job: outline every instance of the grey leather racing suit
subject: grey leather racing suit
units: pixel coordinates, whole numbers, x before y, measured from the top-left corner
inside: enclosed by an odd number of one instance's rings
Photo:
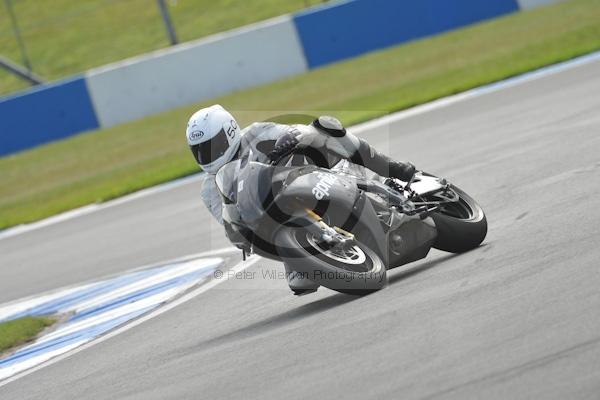
[[[302,145],[313,148],[326,149],[328,154],[339,157],[336,161],[332,161],[331,166],[342,159],[346,159],[353,163],[363,166],[384,177],[394,177],[404,180],[410,179],[414,173],[414,165],[397,162],[378,152],[365,141],[345,131],[337,120],[330,117],[321,117],[310,125],[286,125],[269,122],[254,123],[241,131],[242,136],[237,158],[248,156],[251,161],[269,162],[269,154],[281,140],[291,137]],[[222,201],[215,183],[215,175],[206,173],[202,183],[201,196],[206,206],[219,223],[223,224],[222,217]]]

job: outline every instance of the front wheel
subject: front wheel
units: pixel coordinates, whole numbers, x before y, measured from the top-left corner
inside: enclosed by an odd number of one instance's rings
[[[324,243],[316,239],[311,233],[299,228],[284,228],[275,236],[278,252],[283,261],[295,271],[302,274],[307,278],[323,286],[336,291],[349,294],[364,295],[382,288],[387,284],[386,269],[380,257],[367,245],[355,240],[351,245],[343,249],[338,247],[330,248]]]
[[[451,185],[451,189],[459,196],[459,200],[456,202],[445,204],[437,211],[431,214],[437,229],[438,235],[433,247],[440,250],[455,253],[462,253],[473,249],[479,246],[483,241],[487,234],[487,220],[484,212],[477,202],[466,193],[455,186]],[[427,200],[436,200],[434,195]]]

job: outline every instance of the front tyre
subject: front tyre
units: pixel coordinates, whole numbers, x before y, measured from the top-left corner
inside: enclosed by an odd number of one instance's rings
[[[323,286],[336,291],[349,294],[363,295],[383,288],[387,284],[386,268],[380,257],[367,245],[355,240],[353,244],[345,249],[337,248],[329,248],[323,243],[318,241],[311,233],[299,228],[285,228],[276,234],[275,239],[279,254],[283,261],[295,271],[304,275],[309,279]]]
[[[483,210],[476,201],[458,187],[451,185],[451,189],[460,197],[457,202],[443,205],[441,209],[431,214],[437,229],[438,235],[433,247],[440,250],[455,253],[462,253],[473,249],[479,246],[483,241],[487,234],[487,220]],[[435,200],[435,197],[428,197],[429,200]]]

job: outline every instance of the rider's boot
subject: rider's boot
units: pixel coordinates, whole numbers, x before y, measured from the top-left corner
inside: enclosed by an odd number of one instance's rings
[[[293,270],[285,263],[284,263],[288,285],[295,295],[299,296],[308,294],[316,292],[320,285],[309,279],[303,274],[299,272]]]

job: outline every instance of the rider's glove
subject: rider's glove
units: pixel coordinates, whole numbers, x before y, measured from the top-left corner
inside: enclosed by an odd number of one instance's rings
[[[288,133],[280,137],[275,143],[273,150],[268,154],[268,158],[272,161],[278,160],[282,156],[294,149],[299,143],[298,139],[292,134]]]
[[[416,171],[416,167],[410,162],[405,163],[391,160],[389,164],[389,175],[390,177],[399,179],[405,182],[409,182],[413,177]]]

